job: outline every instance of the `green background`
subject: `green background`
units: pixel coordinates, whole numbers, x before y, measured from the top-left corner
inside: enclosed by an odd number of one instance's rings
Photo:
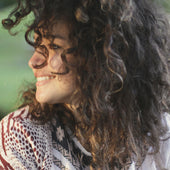
[[[28,62],[33,53],[33,48],[28,45],[25,41],[23,32],[24,26],[21,27],[19,32],[16,36],[11,36],[0,24],[0,119],[5,114],[12,111],[16,109],[18,103],[17,100],[18,96],[18,92],[23,88],[24,88],[24,84],[33,80],[34,80],[34,77],[31,70],[28,66]],[[0,9],[0,20],[1,20],[8,16],[10,10],[14,8],[12,6]]]

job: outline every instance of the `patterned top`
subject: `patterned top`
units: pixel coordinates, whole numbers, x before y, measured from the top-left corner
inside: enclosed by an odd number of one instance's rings
[[[79,142],[74,138],[71,139],[61,123],[58,119],[53,119],[51,123],[41,124],[37,121],[31,120],[28,112],[30,107],[26,107],[11,113],[2,120],[0,124],[0,169],[11,170],[65,170],[79,170],[87,168],[87,164],[89,164],[91,159],[91,154],[85,150]]]
[[[80,170],[89,169],[89,165],[91,160],[91,154],[79,143],[75,137],[71,137],[70,131],[65,129],[57,117],[54,117],[52,121],[45,124],[41,124],[37,121],[30,120],[30,115],[28,114],[29,108],[28,106],[26,107],[11,113],[4,118],[0,123],[0,170],[61,170]],[[160,152],[154,156],[148,154],[139,170],[170,170],[170,138],[165,141],[161,141]],[[169,130],[166,137],[170,136],[170,115],[166,113],[163,116],[164,125],[165,124],[168,126]],[[136,170],[135,163],[136,162],[132,162],[128,170]],[[154,161],[156,157],[157,161]]]

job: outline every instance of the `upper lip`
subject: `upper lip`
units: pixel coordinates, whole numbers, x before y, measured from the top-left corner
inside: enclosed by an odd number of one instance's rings
[[[39,77],[55,77],[55,75],[45,74],[39,74],[35,73],[34,75],[36,78]]]

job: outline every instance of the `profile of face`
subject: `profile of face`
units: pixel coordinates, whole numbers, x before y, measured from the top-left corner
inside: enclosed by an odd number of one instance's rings
[[[29,65],[33,71],[34,74],[37,79],[36,86],[36,98],[38,102],[42,103],[55,104],[60,103],[71,104],[71,97],[73,94],[76,88],[75,81],[75,77],[72,72],[73,71],[69,71],[69,73],[62,75],[52,74],[52,72],[62,72],[62,66],[63,62],[61,58],[61,55],[64,49],[72,48],[72,44],[70,40],[69,39],[69,29],[67,24],[63,21],[59,21],[55,25],[53,29],[54,30],[55,38],[53,42],[53,48],[54,49],[50,48],[50,42],[48,39],[44,38],[42,40],[42,44],[40,45],[45,45],[48,50],[49,53],[46,65],[40,68],[36,68],[35,65],[39,65],[43,63],[45,59],[43,55],[41,53],[41,49],[36,49],[33,55],[29,61]],[[73,59],[73,54],[67,54],[67,60],[71,60],[72,57]],[[35,33],[35,40],[37,35]]]

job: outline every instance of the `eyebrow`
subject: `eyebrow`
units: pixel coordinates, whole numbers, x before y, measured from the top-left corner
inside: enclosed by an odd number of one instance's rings
[[[63,36],[59,34],[55,34],[57,35],[43,35],[43,37],[49,39],[47,38],[51,38],[55,40],[56,39],[66,40],[64,41],[68,40]]]

